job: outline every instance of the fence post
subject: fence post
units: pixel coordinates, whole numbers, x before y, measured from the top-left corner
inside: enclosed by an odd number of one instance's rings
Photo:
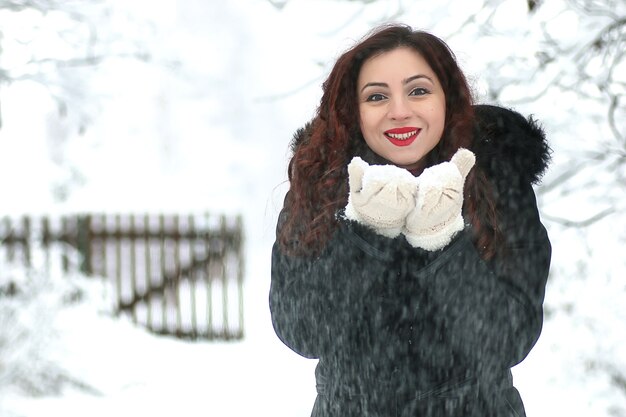
[[[155,328],[153,321],[152,310],[153,307],[151,290],[153,285],[152,282],[151,254],[150,249],[151,239],[150,218],[148,213],[145,213],[143,218],[144,236],[144,246],[145,276],[144,280],[145,284],[145,291],[147,295],[146,304],[147,313],[146,320],[148,329],[153,331]]]
[[[24,238],[22,247],[23,249],[24,259],[27,266],[30,267],[32,266],[31,253],[31,222],[29,217],[23,216],[22,220],[23,228],[23,238]]]
[[[197,261],[195,248],[196,246],[197,235],[195,225],[195,219],[193,214],[189,214],[187,221],[188,223],[189,245],[189,261],[192,266],[189,271],[190,295],[191,328],[194,337],[198,337],[199,331],[197,323],[196,302],[196,273],[195,266]]]
[[[81,257],[80,264],[80,271],[88,275],[92,274],[92,265],[91,248],[92,232],[91,227],[92,223],[91,219],[91,215],[79,215],[77,217],[76,228],[77,226],[76,237],[77,249]]]
[[[238,258],[237,281],[238,292],[239,310],[239,328],[238,337],[243,338],[244,320],[244,310],[243,289],[243,285],[245,257],[243,245],[244,240],[243,223],[242,215],[238,215],[236,220],[237,232],[237,237],[236,246],[238,249]]]
[[[6,248],[5,255],[7,260],[11,262],[14,260],[15,254],[15,233],[13,225],[11,219],[8,217],[4,217],[4,228],[6,231],[4,238],[4,245]]]

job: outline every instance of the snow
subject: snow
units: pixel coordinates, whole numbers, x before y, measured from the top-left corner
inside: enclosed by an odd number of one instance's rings
[[[519,45],[516,61],[492,79],[483,74],[506,58],[511,39],[524,35],[521,2],[510,1],[493,16],[494,26],[508,26],[504,37],[473,37],[488,17],[482,12],[461,33],[456,30],[483,1],[420,2],[286,1],[281,9],[264,0],[155,2],[114,0],[109,25],[133,38],[142,39],[155,62],[110,59],[88,73],[64,72],[68,109],[62,117],[58,97],[44,82],[20,81],[0,89],[3,124],[0,134],[0,191],[3,195],[1,213],[57,213],[83,211],[242,213],[246,228],[245,339],[237,342],[182,341],[154,335],[111,313],[108,285],[99,278],[70,277],[64,285],[57,276],[17,310],[33,337],[19,342],[27,349],[9,365],[10,344],[0,344],[0,414],[4,417],[144,415],[149,416],[309,416],[315,396],[314,361],[303,359],[284,346],[273,333],[268,309],[269,263],[275,223],[286,187],[287,148],[292,133],[313,115],[323,79],[339,53],[383,20],[400,20],[434,32],[449,41],[481,97],[494,85],[513,75],[523,60],[532,60],[532,46]],[[626,369],[624,289],[625,264],[619,253],[625,242],[623,216],[611,216],[591,228],[581,230],[546,221],[554,245],[553,269],[546,296],[546,320],[540,341],[525,361],[513,370],[529,416],[626,416],[626,395],[615,370]],[[586,119],[574,126],[563,126],[558,119],[575,120],[576,100],[556,92],[519,109],[543,119],[555,149],[575,149],[566,155],[555,152],[556,167],[569,164],[567,156],[595,150],[608,128]],[[623,193],[603,200],[607,188],[579,187],[587,178],[610,173],[606,167],[586,167],[568,195],[552,192],[538,194],[543,213],[555,216],[565,210],[576,219],[585,219],[606,205],[624,209]],[[59,377],[58,390],[31,397],[6,369],[32,373],[24,377],[45,387],[45,374]],[[559,17],[549,27],[551,34],[575,43],[572,32],[557,32],[563,23],[582,26],[575,15],[559,12],[557,0],[542,12]],[[2,63],[18,69],[29,60],[24,50],[12,44],[2,50]],[[4,37],[16,32],[18,39],[38,39],[1,14]],[[0,262],[0,279],[27,279],[27,273]],[[576,125],[599,134],[596,143],[576,133]],[[501,96],[515,101],[526,88],[523,84]],[[85,294],[75,302],[60,302],[68,291]],[[45,26],[46,20],[30,13],[24,20]],[[33,49],[38,54],[50,46],[44,42]],[[29,279],[41,280],[45,274],[36,270]],[[138,16],[152,24],[137,25]],[[85,124],[85,132],[79,135],[77,126]]]

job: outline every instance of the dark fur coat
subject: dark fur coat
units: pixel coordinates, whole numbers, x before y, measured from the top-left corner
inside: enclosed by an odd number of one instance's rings
[[[378,235],[364,226],[343,219],[320,257],[306,259],[287,255],[275,243],[272,254],[271,312],[275,332],[285,344],[304,357],[319,359],[316,374],[318,396],[312,416],[458,417],[525,416],[520,396],[512,384],[510,368],[524,359],[539,338],[543,320],[542,308],[551,255],[550,241],[539,217],[532,184],[539,180],[549,161],[549,149],[542,131],[535,122],[509,110],[493,106],[476,106],[477,127],[473,150],[480,165],[496,188],[497,207],[507,252],[486,262],[478,254],[468,228],[457,234],[451,243],[440,251],[429,252],[410,246],[402,236],[392,239]],[[295,144],[307,138],[305,129],[298,133]]]

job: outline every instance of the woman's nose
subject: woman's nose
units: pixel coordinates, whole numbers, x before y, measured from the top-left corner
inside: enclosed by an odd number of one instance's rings
[[[409,118],[411,114],[409,104],[403,96],[399,98],[395,98],[390,100],[388,115],[388,117],[394,120],[401,120]]]

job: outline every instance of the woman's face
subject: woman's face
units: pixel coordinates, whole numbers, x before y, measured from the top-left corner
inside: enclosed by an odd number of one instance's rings
[[[435,147],[441,138],[444,128],[446,106],[444,92],[434,72],[426,61],[419,53],[407,47],[400,47],[367,59],[362,66],[357,82],[357,95],[359,103],[360,127],[366,143],[375,153],[398,166],[413,170],[420,168],[422,158]]]

